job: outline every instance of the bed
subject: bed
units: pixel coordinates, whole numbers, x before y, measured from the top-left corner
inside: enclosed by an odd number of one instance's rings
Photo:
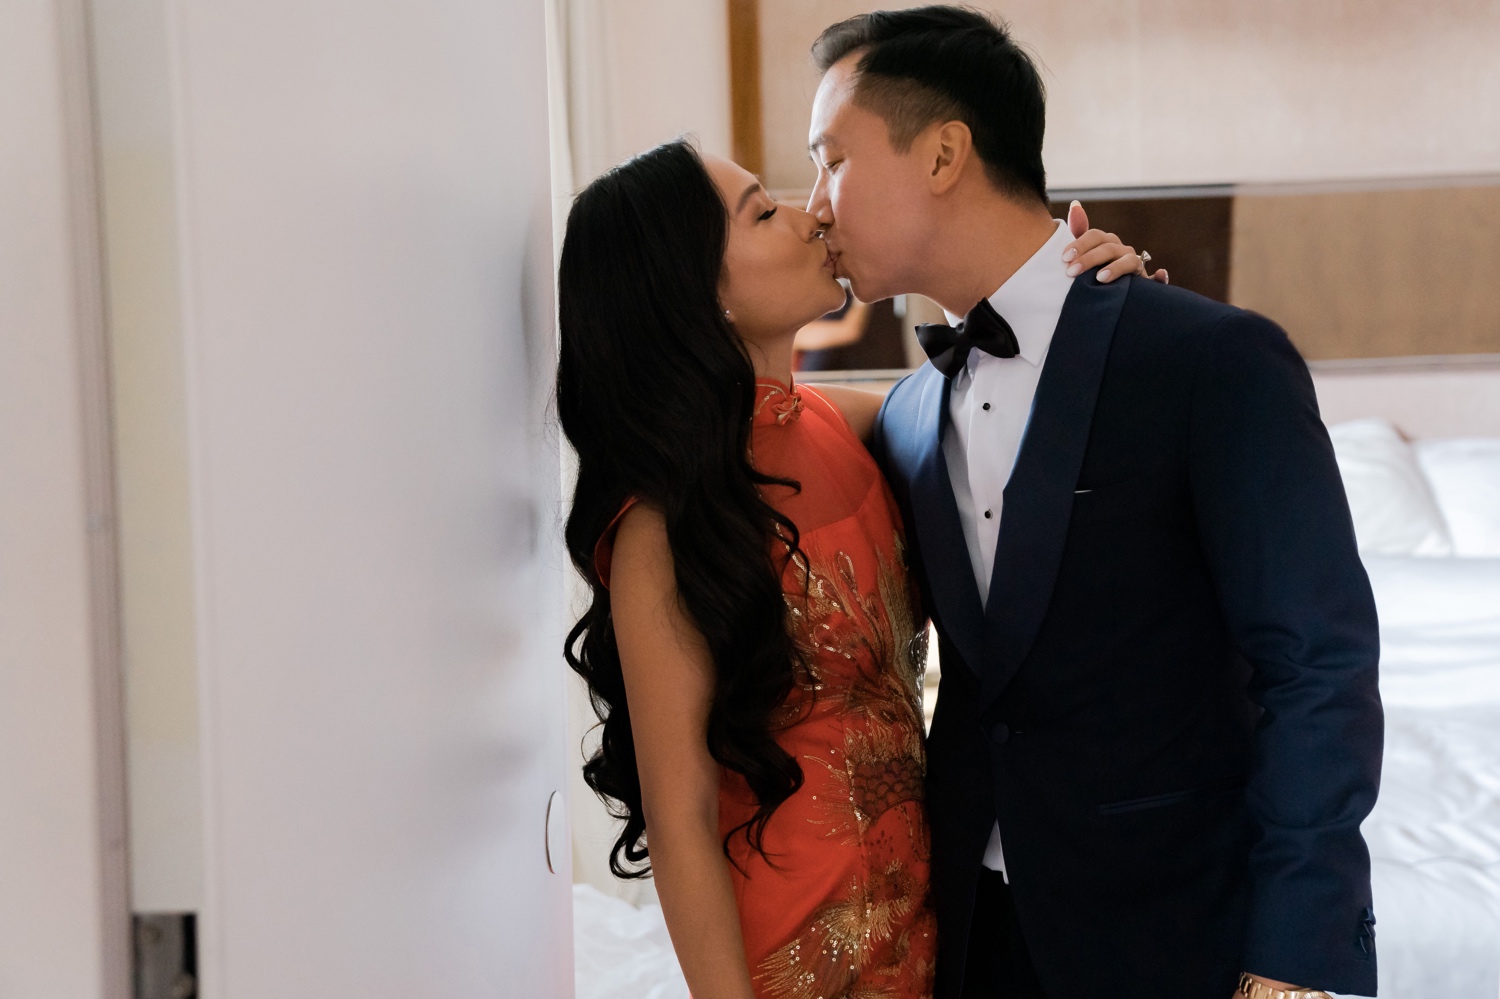
[[[1500,439],[1456,439],[1409,442],[1388,421],[1364,418],[1330,428],[1381,622],[1381,691],[1386,713],[1386,742],[1380,799],[1363,829],[1372,854],[1382,999],[1494,999],[1500,992]]]
[[[1382,695],[1386,710],[1386,745],[1381,797],[1363,829],[1372,855],[1382,997],[1389,999],[1494,999],[1500,990],[1500,558],[1478,559],[1371,556],[1365,559],[1382,617]]]
[[[1381,690],[1386,712],[1386,741],[1381,796],[1364,829],[1372,860],[1382,999],[1495,999],[1500,993],[1500,439],[1407,441],[1384,420],[1357,420],[1330,428],[1381,621]],[[575,887],[575,931],[578,999],[688,999],[658,907],[636,907],[583,884]]]

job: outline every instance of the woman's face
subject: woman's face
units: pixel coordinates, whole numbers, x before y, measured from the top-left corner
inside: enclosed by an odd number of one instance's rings
[[[833,261],[820,237],[818,222],[805,211],[772,200],[752,174],[731,161],[705,154],[703,160],[729,211],[728,239],[719,284],[719,299],[739,335],[750,343],[761,343],[788,335],[843,304],[846,292],[834,277]]]

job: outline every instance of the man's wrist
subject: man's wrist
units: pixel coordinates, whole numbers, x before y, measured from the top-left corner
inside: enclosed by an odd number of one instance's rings
[[[1245,972],[1241,977],[1237,995],[1249,999],[1330,999],[1326,993],[1319,990],[1295,985]]]

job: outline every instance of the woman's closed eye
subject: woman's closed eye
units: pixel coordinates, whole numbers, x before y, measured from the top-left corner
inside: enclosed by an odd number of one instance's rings
[[[764,221],[768,220],[776,214],[779,206],[775,206],[765,211],[757,217],[757,221]]]

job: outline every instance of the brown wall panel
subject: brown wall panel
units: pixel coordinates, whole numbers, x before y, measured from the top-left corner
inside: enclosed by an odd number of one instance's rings
[[[1235,199],[1230,274],[1230,302],[1272,317],[1284,327],[1309,359],[1359,358],[1449,354],[1500,353],[1500,185],[1293,195],[1241,195]]]
[[[1228,301],[1232,203],[1230,197],[1186,197],[1180,198],[1112,199],[1084,199],[1091,226],[1116,233],[1126,244],[1152,254],[1151,269],[1166,268],[1172,283],[1219,301]],[[1058,201],[1051,205],[1055,217],[1066,217],[1068,202]]]

